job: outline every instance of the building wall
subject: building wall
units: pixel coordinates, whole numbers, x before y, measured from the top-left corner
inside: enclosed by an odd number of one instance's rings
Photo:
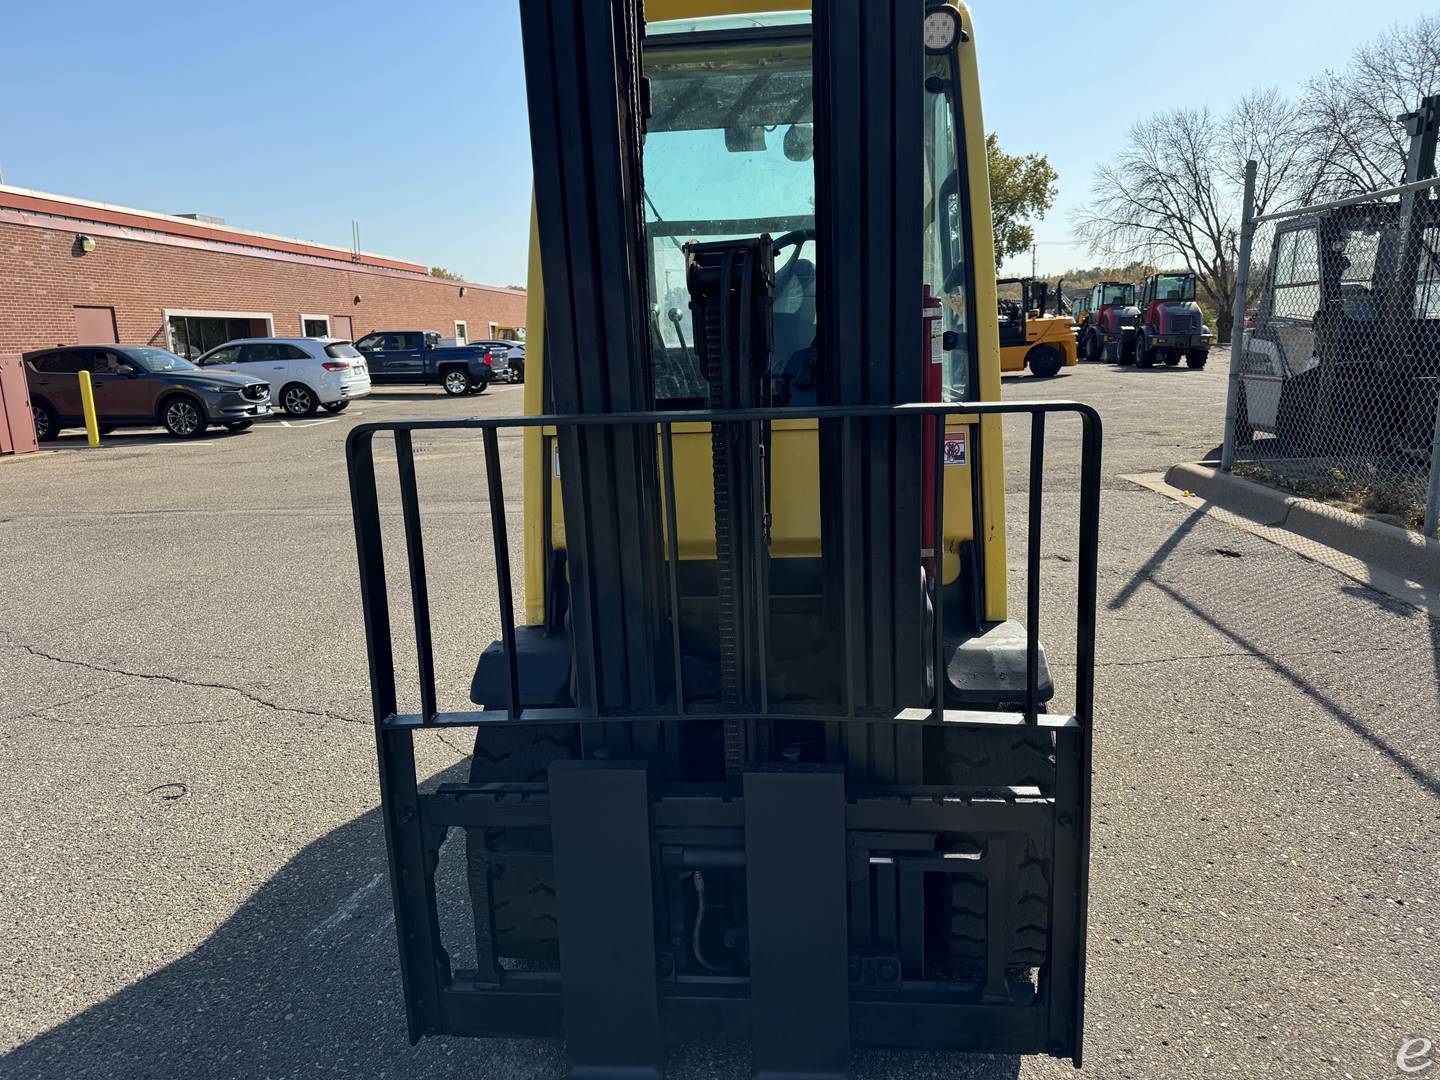
[[[301,334],[300,315],[350,315],[356,337],[375,329],[432,329],[451,337],[456,319],[465,321],[470,338],[488,336],[489,324],[524,326],[525,293],[465,283],[466,295],[460,296],[461,284],[395,271],[361,271],[337,260],[262,257],[216,244],[207,249],[119,237],[95,228],[95,250],[78,255],[77,237],[85,228],[83,221],[54,228],[0,221],[0,354],[74,342],[76,306],[113,307],[121,343],[166,346],[163,310],[269,312],[277,337]]]

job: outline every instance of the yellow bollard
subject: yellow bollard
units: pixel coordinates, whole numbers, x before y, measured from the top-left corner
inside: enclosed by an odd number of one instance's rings
[[[99,446],[100,440],[90,372],[81,370],[78,374],[88,444],[92,449]]]

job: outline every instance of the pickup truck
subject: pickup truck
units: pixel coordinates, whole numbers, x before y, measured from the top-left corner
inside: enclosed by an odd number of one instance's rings
[[[490,352],[482,346],[441,346],[439,333],[426,330],[383,330],[369,333],[355,342],[355,347],[366,359],[373,384],[407,384],[440,385],[447,395],[459,396],[472,392],[483,392],[494,377]]]

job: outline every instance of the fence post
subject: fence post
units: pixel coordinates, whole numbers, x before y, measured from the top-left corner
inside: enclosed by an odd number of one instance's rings
[[[1437,536],[1437,525],[1440,525],[1440,394],[1436,396],[1436,414],[1432,439],[1427,499],[1422,529],[1424,535],[1430,537]]]
[[[1245,316],[1254,226],[1254,200],[1257,169],[1257,163],[1252,158],[1246,165],[1242,215],[1236,273],[1236,288],[1233,308],[1231,349],[1221,463],[1221,471],[1228,472],[1233,468],[1236,416],[1241,367],[1244,353]]]

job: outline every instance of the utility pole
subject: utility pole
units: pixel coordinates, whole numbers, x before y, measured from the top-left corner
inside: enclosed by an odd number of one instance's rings
[[[1038,276],[1038,242],[1036,243],[1032,243],[1032,278]]]

